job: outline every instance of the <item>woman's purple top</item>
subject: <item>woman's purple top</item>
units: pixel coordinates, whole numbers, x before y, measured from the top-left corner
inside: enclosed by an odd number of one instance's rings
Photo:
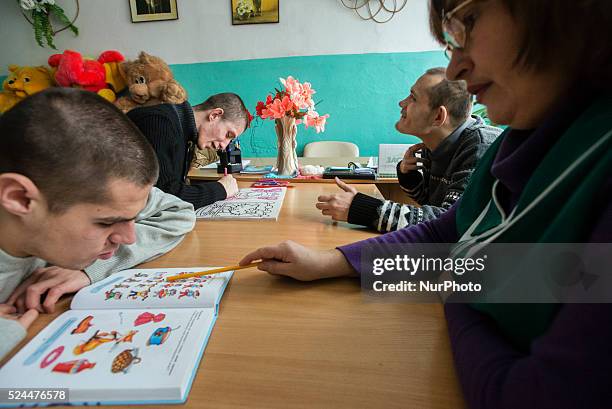
[[[533,341],[528,352],[518,350],[505,339],[489,317],[465,304],[445,304],[445,311],[456,368],[468,405],[472,409],[501,409],[532,408],[545,409],[612,408],[612,304],[563,304],[547,332]],[[507,213],[515,206],[524,187],[541,159],[580,111],[574,100],[560,109],[535,131],[511,131],[505,136],[490,171],[499,181],[502,205]],[[361,249],[369,240],[381,243],[429,242],[452,243],[459,241],[455,221],[457,203],[437,219],[363,241],[338,248],[354,268],[359,271]],[[607,204],[590,234],[589,242],[612,243],[612,175],[607,184],[602,187],[600,201]]]

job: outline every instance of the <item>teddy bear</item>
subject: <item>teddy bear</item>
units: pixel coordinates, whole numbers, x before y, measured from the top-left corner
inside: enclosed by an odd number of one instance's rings
[[[115,101],[117,93],[125,89],[126,85],[125,81],[118,68],[118,64],[125,59],[118,51],[110,50],[102,52],[97,60],[89,59],[84,59],[80,53],[72,50],[66,50],[61,54],[55,54],[49,57],[48,63],[53,69],[53,75],[58,85],[65,87],[76,87],[97,93],[104,98],[111,102]]]
[[[3,82],[3,90],[0,94],[0,113],[4,113],[17,103],[26,97],[49,87],[53,86],[53,80],[51,74],[47,68],[43,66],[34,67],[30,66],[25,66],[9,65],[9,74]]]
[[[114,104],[124,112],[127,112],[136,107],[153,105],[162,103],[179,104],[187,101],[187,94],[184,88],[173,78],[173,74],[169,67],[161,58],[147,54],[143,50],[139,55],[138,59],[121,63],[119,67],[127,81],[128,86],[129,96],[119,98]]]

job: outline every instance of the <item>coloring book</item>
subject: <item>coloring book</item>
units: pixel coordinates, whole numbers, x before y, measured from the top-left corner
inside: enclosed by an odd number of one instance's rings
[[[220,300],[233,272],[189,278],[172,282],[166,282],[164,278],[184,272],[202,271],[208,268],[170,268],[166,269],[135,269],[119,272],[80,290],[72,300],[71,309],[58,317],[35,337],[0,369],[0,384],[4,388],[67,388],[69,401],[49,400],[43,403],[30,404],[12,401],[0,401],[2,407],[48,405],[61,403],[75,405],[164,404],[185,402],[198,366],[216,319]]]
[[[252,188],[240,189],[236,195],[225,200],[216,202],[210,205],[202,207],[195,211],[197,218],[212,220],[250,220],[254,219],[261,220],[277,220],[282,206],[286,191],[286,188],[280,187],[274,187],[270,188]]]

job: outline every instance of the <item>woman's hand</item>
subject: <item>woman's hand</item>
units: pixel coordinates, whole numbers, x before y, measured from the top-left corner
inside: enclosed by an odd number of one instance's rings
[[[262,260],[258,267],[259,270],[265,271],[271,274],[287,276],[302,281],[310,281],[325,278],[348,276],[355,275],[355,272],[350,265],[341,252],[335,249],[325,251],[321,251],[310,249],[292,241],[286,241],[274,246],[263,247],[248,254],[238,264],[244,265],[260,259]]]

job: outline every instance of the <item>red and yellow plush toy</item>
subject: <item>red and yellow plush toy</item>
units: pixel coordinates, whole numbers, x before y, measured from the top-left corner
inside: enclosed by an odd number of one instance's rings
[[[55,54],[48,58],[48,64],[54,68],[54,76],[55,80],[59,86],[68,87],[76,87],[97,93],[109,101],[114,102],[116,98],[116,93],[122,91],[126,86],[126,80],[122,77],[117,65],[124,60],[124,56],[115,50],[105,51],[95,60],[83,58],[80,53],[71,50],[67,50],[62,54]]]
[[[28,96],[40,91],[53,85],[53,80],[51,74],[47,68],[43,66],[34,67],[28,66],[23,67],[15,65],[9,65],[9,74],[3,82],[3,90],[0,94],[0,113],[4,113],[11,108],[17,103]]]

